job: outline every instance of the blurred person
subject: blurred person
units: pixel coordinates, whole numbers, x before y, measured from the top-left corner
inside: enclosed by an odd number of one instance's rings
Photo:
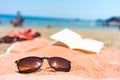
[[[11,21],[12,25],[15,27],[19,26],[23,26],[24,19],[23,18],[19,10],[17,13],[17,18],[16,19]]]

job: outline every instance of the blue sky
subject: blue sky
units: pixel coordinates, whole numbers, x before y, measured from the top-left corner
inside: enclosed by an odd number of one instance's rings
[[[22,15],[38,16],[47,17],[53,17],[72,18],[89,19],[97,19],[99,18],[104,19],[108,18],[112,16],[120,16],[120,0],[1,0],[0,3],[0,13],[2,14],[6,13],[4,14],[16,14],[17,11],[21,11]]]

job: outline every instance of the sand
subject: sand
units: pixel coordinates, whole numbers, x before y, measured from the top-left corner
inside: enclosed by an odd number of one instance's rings
[[[13,45],[9,50],[10,53],[6,55],[1,56],[0,61],[1,62],[0,65],[1,70],[0,71],[0,79],[9,80],[9,79],[16,80],[21,80],[19,79],[26,80],[34,80],[36,77],[36,79],[53,80],[67,80],[65,79],[74,80],[81,80],[79,79],[86,80],[111,80],[119,80],[120,78],[120,51],[110,48],[105,46],[101,51],[100,54],[89,54],[74,50],[69,49],[61,46],[52,46],[48,44],[52,42],[53,41],[40,37],[42,38],[37,38],[34,40],[26,41],[15,43]],[[55,56],[62,57],[71,61],[71,68],[70,72],[57,72],[46,71],[46,67],[48,67],[49,66],[46,60],[44,63],[41,68],[43,70],[39,70],[35,72],[28,74],[21,74],[16,71],[18,71],[17,68],[16,64],[14,62],[19,59],[24,57],[28,57],[29,56],[36,56],[43,57],[43,56],[47,57],[51,57]],[[37,45],[38,44],[40,45]],[[31,45],[33,46],[30,46]]]
[[[41,38],[38,38],[32,41],[25,41],[12,44],[0,44],[0,53],[4,55],[0,56],[0,69],[1,67],[0,74],[0,80],[4,79],[5,80],[32,80],[36,79],[53,80],[67,80],[65,79],[74,80],[109,80],[120,80],[120,45],[119,43],[120,39],[118,36],[120,33],[119,31],[106,31],[96,30],[98,31],[92,30],[80,30],[72,29],[74,30],[80,34],[84,38],[90,38],[103,41],[105,45],[105,47],[101,50],[100,54],[87,54],[79,51],[73,50],[68,49],[61,46],[51,46],[48,44],[52,42],[52,40],[48,37],[51,35],[57,32],[62,29],[57,29],[37,28],[38,31],[41,32],[42,36]],[[65,58],[71,61],[71,65],[72,67],[70,71],[71,72],[54,72],[46,71],[46,67],[48,67],[49,66],[46,60],[41,68],[43,70],[39,70],[33,73],[27,74],[21,74],[16,71],[18,71],[15,63],[14,62],[18,59],[29,56],[35,56],[44,57],[42,56],[51,57],[56,56]],[[24,28],[11,28],[5,29],[7,28],[1,28],[0,31],[1,32],[0,36],[2,36],[6,34],[11,31],[19,31],[23,29]],[[9,51],[11,52],[8,54],[4,54],[9,46],[12,46],[10,45],[14,45]]]
[[[120,39],[119,34],[120,36],[120,31],[105,30],[87,30],[75,29],[71,29],[73,30],[79,34],[84,38],[90,38],[98,40],[103,41],[105,45],[111,48],[115,49],[120,50]],[[47,39],[52,40],[48,37],[51,35],[63,29],[60,29],[56,28],[58,29],[53,28],[47,29],[49,28],[31,28],[38,31],[43,35],[41,36]],[[1,37],[7,34],[12,31],[20,31],[24,29],[26,27],[20,28],[19,27],[17,28],[9,27],[5,28],[4,26],[0,26],[0,37]],[[6,49],[11,45],[8,44],[0,44],[0,54],[1,54],[5,53]]]

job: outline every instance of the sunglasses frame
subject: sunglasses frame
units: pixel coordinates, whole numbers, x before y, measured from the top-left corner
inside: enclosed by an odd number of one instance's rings
[[[68,60],[64,58],[60,57],[41,57],[31,56],[29,57],[22,58],[20,59],[15,61],[15,62],[17,65],[17,67],[19,71],[17,72],[22,73],[29,73],[37,71],[42,65],[44,61],[44,59],[47,59],[47,63],[48,62],[50,67],[57,71],[69,72],[71,68],[71,61]],[[39,67],[26,70],[20,70],[19,67],[19,63],[23,60],[28,58],[36,58],[41,60],[41,65]],[[67,62],[68,68],[65,69],[61,68],[56,68],[51,65],[49,61],[49,59],[51,59],[52,58],[57,58],[63,60]]]

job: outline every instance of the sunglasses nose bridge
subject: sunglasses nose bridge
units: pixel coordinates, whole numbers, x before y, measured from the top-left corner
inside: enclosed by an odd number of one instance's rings
[[[44,61],[42,65],[41,68],[41,69],[45,70],[46,68],[50,67],[48,61],[48,57],[42,57],[43,61]],[[44,59],[45,59],[46,60],[44,60]]]
[[[50,59],[47,57],[42,57],[42,59]]]

